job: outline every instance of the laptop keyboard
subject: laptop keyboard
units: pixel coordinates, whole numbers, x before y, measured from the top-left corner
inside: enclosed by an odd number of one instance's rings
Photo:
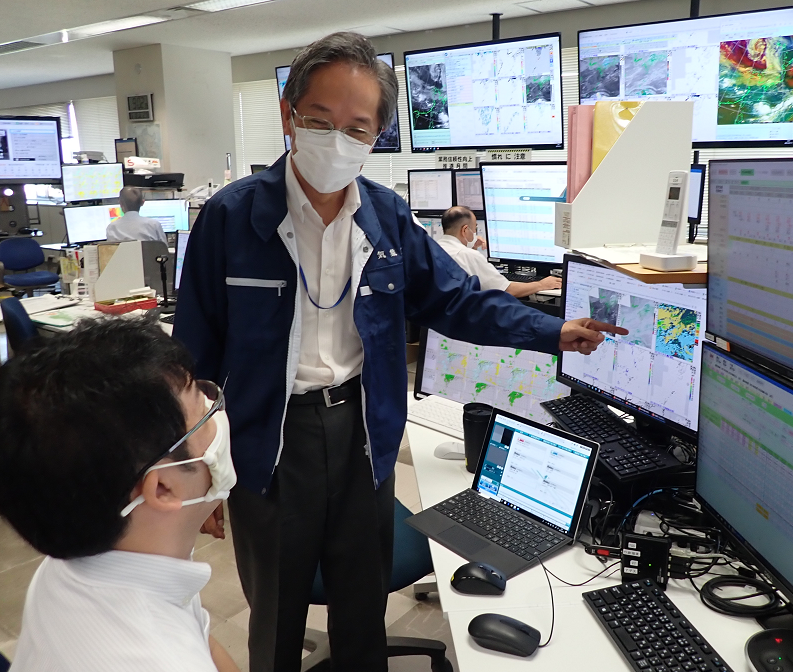
[[[160,317],[160,321],[167,324],[174,324],[175,320],[175,313],[173,314],[167,315]]]
[[[602,443],[598,461],[619,481],[626,482],[642,477],[675,471],[680,468],[680,462],[673,456],[657,448],[642,438],[638,433],[596,402],[583,395],[577,395],[554,400],[546,401],[541,404],[562,428],[572,433]]]
[[[527,560],[542,555],[559,544],[568,540],[562,534],[555,534],[547,528],[536,523],[526,516],[499,503],[480,496],[472,490],[466,490],[433,507],[456,522],[476,532],[493,543]]]
[[[703,637],[691,625],[664,592],[652,580],[641,580],[607,588],[583,593],[586,602],[612,640],[635,672],[732,672]]]

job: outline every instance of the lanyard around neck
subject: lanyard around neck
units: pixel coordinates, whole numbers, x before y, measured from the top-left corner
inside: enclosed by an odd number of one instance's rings
[[[299,267],[300,276],[307,295],[310,302],[318,309],[325,310],[334,308],[342,302],[351,288],[351,277],[349,278],[339,299],[331,306],[323,307],[313,300],[309,292],[304,272],[301,264]]]

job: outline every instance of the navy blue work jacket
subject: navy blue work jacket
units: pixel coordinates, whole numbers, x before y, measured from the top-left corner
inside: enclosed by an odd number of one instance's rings
[[[192,230],[181,277],[174,333],[196,358],[196,376],[224,384],[231,429],[232,453],[240,485],[254,492],[266,494],[282,447],[282,428],[297,366],[300,316],[295,305],[299,282],[293,232],[287,206],[285,182],[285,154],[272,168],[234,182],[212,197],[203,208]],[[503,291],[480,291],[478,277],[469,277],[413,220],[407,204],[391,190],[359,176],[361,206],[354,216],[353,239],[358,226],[366,238],[353,253],[353,318],[363,345],[362,388],[367,445],[376,488],[393,472],[407,413],[405,318],[453,338],[484,345],[497,345],[557,353],[562,320],[527,307]]]

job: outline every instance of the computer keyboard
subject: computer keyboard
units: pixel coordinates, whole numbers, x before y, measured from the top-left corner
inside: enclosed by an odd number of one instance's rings
[[[170,314],[163,316],[160,317],[160,321],[164,323],[173,325],[175,321],[175,313],[171,314]]]
[[[652,580],[642,580],[584,593],[583,597],[616,646],[635,672],[733,672],[717,653],[693,627],[665,593]]]
[[[464,438],[462,421],[463,405],[433,396],[430,396],[409,406],[408,411],[408,420],[427,427],[450,435],[461,440]]]
[[[555,533],[548,528],[535,523],[527,516],[517,512],[497,502],[483,497],[471,490],[466,490],[433,507],[453,520],[485,537],[497,545],[525,559],[530,560],[569,540],[563,535]]]
[[[511,282],[533,282],[541,280],[543,278],[539,278],[535,275],[529,275],[518,273],[510,272],[502,273],[502,275]]]
[[[583,395],[577,395],[544,402],[541,404],[564,430],[601,443],[599,461],[617,481],[625,482],[648,476],[674,472],[680,468],[681,464],[674,456],[651,444],[633,429],[596,401]]]

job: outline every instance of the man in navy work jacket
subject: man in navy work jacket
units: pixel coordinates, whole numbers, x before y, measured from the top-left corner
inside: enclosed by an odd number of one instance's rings
[[[387,671],[384,617],[391,567],[393,536],[394,468],[406,418],[405,318],[461,340],[557,353],[561,349],[591,353],[604,338],[600,331],[628,332],[589,320],[564,322],[528,308],[503,292],[482,290],[413,220],[408,206],[393,191],[358,176],[379,132],[388,126],[395,112],[398,86],[394,72],[377,59],[373,45],[359,35],[340,32],[306,47],[293,62],[281,107],[284,131],[291,136],[293,150],[269,169],[230,184],[205,205],[192,232],[184,266],[174,333],[196,357],[197,376],[225,384],[238,484],[229,500],[235,552],[243,589],[251,608],[249,635],[251,671],[299,671],[307,610],[318,566],[329,606],[329,632],[334,670]],[[222,537],[221,508],[205,527]]]

